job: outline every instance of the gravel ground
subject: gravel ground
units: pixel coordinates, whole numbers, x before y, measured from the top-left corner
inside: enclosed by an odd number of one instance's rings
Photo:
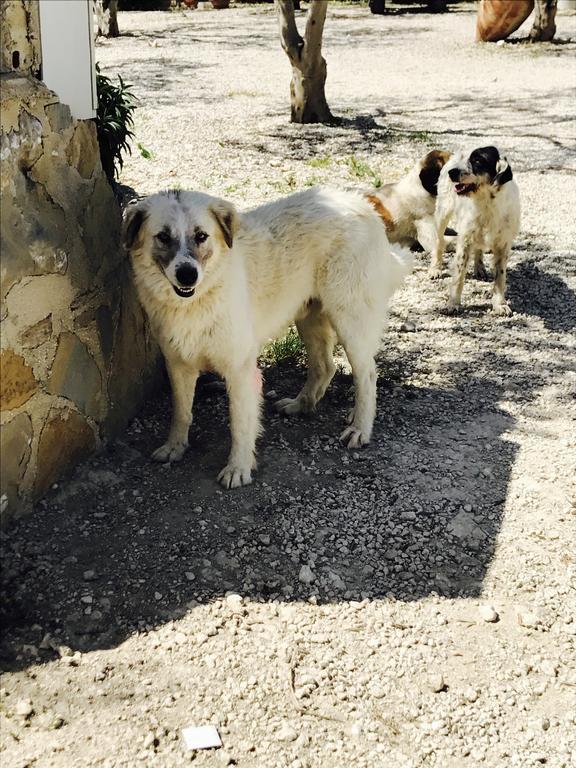
[[[489,314],[489,284],[469,279],[462,315],[445,315],[446,280],[430,284],[423,255],[396,304],[380,358],[379,407],[372,446],[349,454],[335,442],[350,399],[350,377],[344,363],[315,417],[292,421],[279,418],[267,403],[259,469],[253,486],[226,494],[213,481],[227,454],[226,401],[218,384],[208,382],[199,391],[189,456],[172,469],[150,464],[147,457],[163,438],[170,417],[167,391],[151,402],[122,439],[82,467],[39,505],[35,513],[2,533],[4,637],[0,649],[4,672],[0,700],[3,766],[28,766],[240,766],[244,768],[444,768],[576,765],[575,415],[576,372],[574,346],[576,321],[574,109],[576,15],[560,14],[555,45],[474,46],[471,8],[446,15],[400,14],[379,19],[346,6],[333,6],[325,29],[329,103],[345,120],[340,128],[291,126],[288,122],[288,64],[279,46],[271,8],[119,15],[124,37],[99,44],[96,54],[106,72],[120,70],[143,100],[137,119],[138,139],[155,157],[128,160],[123,180],[142,194],[167,186],[192,186],[252,204],[321,180],[349,185],[396,179],[421,153],[437,145],[452,148],[493,142],[506,151],[523,197],[523,226],[512,256],[508,290],[514,317],[499,320]],[[224,742],[221,749],[186,753],[180,735],[182,727],[215,723]],[[290,395],[305,377],[302,366],[286,363],[264,369],[265,390]]]

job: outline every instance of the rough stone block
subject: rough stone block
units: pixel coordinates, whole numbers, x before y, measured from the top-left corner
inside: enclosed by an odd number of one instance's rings
[[[19,488],[27,467],[30,456],[33,430],[31,421],[27,414],[22,413],[0,428],[0,491],[8,510],[17,504],[19,499]]]
[[[98,367],[86,347],[74,333],[61,333],[47,388],[50,393],[64,397],[74,402],[83,413],[97,420],[101,416],[102,396],[102,378]]]
[[[94,450],[96,443],[94,433],[85,419],[78,413],[67,410],[56,415],[52,411],[40,437],[37,460],[37,472],[35,486],[35,490],[38,495],[45,493],[50,487],[62,474],[87,456]]]
[[[20,407],[30,399],[39,387],[35,378],[33,369],[27,365],[23,357],[17,354],[12,349],[5,349],[0,356],[0,411],[9,410]]]

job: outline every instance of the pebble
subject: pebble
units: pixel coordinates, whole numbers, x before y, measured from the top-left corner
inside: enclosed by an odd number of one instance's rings
[[[428,679],[428,686],[432,692],[437,693],[444,691],[446,689],[446,685],[442,674],[438,673],[431,675]]]
[[[413,521],[417,519],[417,516],[415,512],[411,509],[406,509],[408,510],[404,510],[401,514],[401,519],[408,521]]]
[[[300,570],[299,575],[299,582],[306,584],[311,584],[315,580],[315,576],[311,569],[309,565],[303,565]]]
[[[488,623],[494,623],[499,621],[499,615],[495,609],[490,605],[482,605],[479,609],[480,617],[481,615],[482,620]]]
[[[26,718],[29,718],[34,712],[32,701],[29,699],[19,699],[16,703],[15,709],[15,713],[19,716]]]
[[[156,591],[154,594],[154,597],[156,601],[158,601],[162,599],[162,594]]]
[[[477,701],[479,697],[479,691],[471,686],[468,686],[464,691],[464,696],[467,701],[473,703]]]
[[[517,620],[520,625],[526,628],[535,628],[541,626],[542,622],[540,617],[536,613],[524,608],[517,609]]]
[[[97,575],[95,571],[90,569],[83,572],[83,579],[86,581],[93,581],[97,579]]]
[[[271,541],[271,539],[270,535],[266,534],[262,534],[258,537],[260,541],[260,542],[265,545],[269,545]]]
[[[416,328],[415,324],[412,322],[408,320],[404,321],[406,322],[401,323],[400,328],[400,332],[406,333],[410,333],[415,332]]]
[[[276,740],[286,742],[291,742],[296,740],[298,736],[297,732],[289,725],[283,725],[276,733]]]

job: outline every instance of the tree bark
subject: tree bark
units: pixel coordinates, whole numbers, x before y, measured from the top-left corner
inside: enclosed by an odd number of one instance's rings
[[[544,42],[551,41],[554,37],[556,30],[555,20],[557,8],[557,0],[536,0],[535,5],[535,15],[533,25],[529,35],[530,42]]]
[[[279,19],[281,43],[292,65],[291,96],[291,121],[298,123],[337,123],[336,118],[332,114],[325,98],[325,85],[327,73],[327,67],[321,51],[323,30],[327,9],[327,0],[312,0],[307,14],[304,38],[300,36],[296,25],[293,0],[276,0]]]
[[[97,34],[109,37],[117,37],[120,35],[117,20],[118,0],[95,0],[94,5],[97,20],[98,28]]]

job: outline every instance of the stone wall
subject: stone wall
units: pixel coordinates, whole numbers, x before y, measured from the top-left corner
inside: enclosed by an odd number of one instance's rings
[[[14,72],[1,75],[1,238],[0,355],[1,512],[3,521],[30,508],[31,501],[44,493],[68,469],[124,426],[146,396],[144,382],[153,381],[157,356],[133,289],[128,262],[120,246],[121,211],[101,166],[94,121],[73,121],[68,108],[38,80]]]

